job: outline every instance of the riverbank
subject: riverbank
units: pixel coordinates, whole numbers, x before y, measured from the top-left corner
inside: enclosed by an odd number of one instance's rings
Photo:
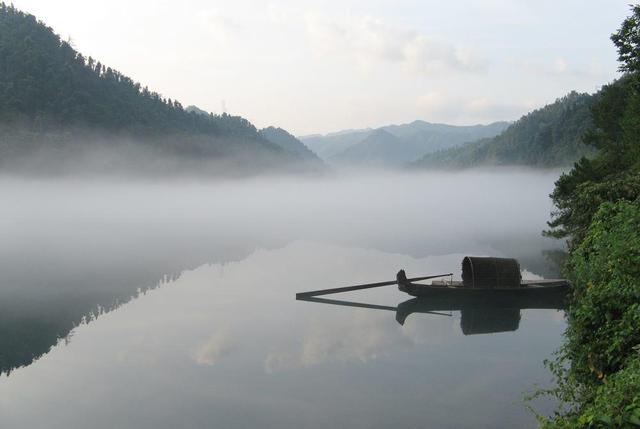
[[[599,151],[594,157],[581,159],[570,172],[561,176],[552,195],[556,208],[547,235],[569,239],[569,255],[564,271],[572,286],[564,343],[554,361],[547,363],[557,379],[557,387],[549,392],[561,401],[561,406],[552,418],[541,418],[541,428],[640,428],[640,38],[640,5],[631,6],[632,14],[611,37],[618,50],[622,78],[602,88],[600,100],[591,108],[595,126],[583,139]]]

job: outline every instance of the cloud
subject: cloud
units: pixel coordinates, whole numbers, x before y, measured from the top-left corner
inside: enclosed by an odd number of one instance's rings
[[[487,61],[471,52],[446,41],[432,39],[409,28],[393,25],[382,20],[368,16],[343,20],[331,19],[315,14],[306,14],[306,30],[314,48],[322,55],[342,54],[354,59],[359,63],[366,66],[382,62],[401,65],[408,70],[424,74],[432,74],[453,71],[478,73],[486,71]]]
[[[517,119],[524,114],[532,110],[535,106],[534,102],[509,103],[495,102],[486,97],[462,98],[464,97],[446,95],[442,92],[434,91],[421,95],[416,98],[416,106],[422,117],[432,121],[439,121],[451,123],[459,123],[462,119],[466,124],[490,122],[498,120],[513,120]]]
[[[389,322],[389,313],[374,313],[366,311],[354,311],[352,320],[346,325],[337,320],[333,323],[324,323],[311,326],[301,343],[290,349],[272,350],[265,359],[265,372],[273,373],[313,366],[327,362],[367,362],[395,351],[411,348],[413,344],[409,338],[404,335],[399,325]],[[340,331],[340,335],[335,334]]]
[[[200,10],[197,14],[198,22],[203,31],[214,41],[221,43],[226,43],[236,34],[242,30],[242,25],[238,22],[227,16],[217,9],[211,8]]]
[[[198,346],[194,355],[194,359],[198,364],[212,366],[221,358],[229,354],[232,349],[232,342],[228,330],[223,329],[218,331],[208,338],[205,342]]]
[[[509,64],[523,72],[538,75],[542,74],[555,77],[565,77],[571,79],[577,79],[588,80],[596,82],[601,82],[609,78],[610,74],[601,63],[595,60],[589,63],[576,64],[562,57],[558,57],[550,61],[539,62],[531,61],[523,61],[511,60]]]
[[[492,120],[514,120],[534,109],[534,104],[529,102],[515,103],[507,103],[493,102],[485,97],[477,98],[471,99],[464,103],[462,109],[465,114],[472,117],[485,118]]]

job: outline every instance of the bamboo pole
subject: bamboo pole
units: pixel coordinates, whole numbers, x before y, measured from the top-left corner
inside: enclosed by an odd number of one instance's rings
[[[352,291],[356,290],[367,289],[397,284],[397,279],[392,281],[389,281],[365,284],[343,287],[319,290],[296,293],[296,299],[331,294]],[[443,277],[453,275],[450,273],[445,274],[419,277],[407,279],[407,281],[411,282]]]

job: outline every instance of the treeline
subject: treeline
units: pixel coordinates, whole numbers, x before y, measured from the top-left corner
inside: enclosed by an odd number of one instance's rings
[[[569,254],[566,273],[572,287],[565,342],[556,360],[549,364],[557,377],[558,387],[551,392],[563,402],[560,409],[551,419],[541,419],[544,428],[627,428],[640,427],[640,36],[640,5],[634,5],[631,15],[611,38],[617,48],[623,78],[601,90],[597,102],[592,106],[593,128],[583,140],[596,149],[598,154],[590,158],[582,158],[569,173],[563,174],[557,182],[552,197],[557,209],[553,214],[548,235],[569,238]]]
[[[583,156],[595,152],[592,148],[582,142],[582,137],[591,128],[593,123],[590,110],[599,96],[572,92],[552,103],[525,115],[496,137],[481,140],[451,149],[428,154],[411,165],[417,168],[467,168],[494,165],[518,165],[540,167],[548,167],[569,166]]]

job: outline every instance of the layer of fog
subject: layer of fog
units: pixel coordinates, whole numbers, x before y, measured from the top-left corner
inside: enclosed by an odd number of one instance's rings
[[[228,129],[228,137],[202,134],[172,134],[161,136],[133,138],[129,136],[76,127],[43,129],[37,132],[23,125],[0,124],[0,171],[5,175],[27,178],[56,179],[72,177],[85,179],[98,178],[105,180],[116,180],[120,178],[176,178],[180,177],[231,178],[283,173],[292,174],[317,174],[325,171],[326,167],[318,159],[308,159],[294,151],[288,150],[257,135],[239,130],[235,133]]]
[[[5,281],[2,287],[20,286],[36,266],[38,276],[49,274],[61,277],[60,286],[70,283],[69,273],[77,273],[81,266],[91,267],[90,272],[154,265],[152,272],[169,273],[203,263],[236,259],[259,247],[274,248],[298,239],[377,249],[420,257],[448,253],[509,255],[527,259],[542,259],[541,250],[559,248],[561,243],[541,237],[552,207],[548,196],[559,173],[552,171],[496,170],[455,173],[389,174],[324,178],[256,178],[251,180],[216,182],[118,182],[61,180],[57,181],[4,179],[0,181],[3,211],[0,221],[0,263]],[[525,263],[524,267],[535,273],[541,267]]]

